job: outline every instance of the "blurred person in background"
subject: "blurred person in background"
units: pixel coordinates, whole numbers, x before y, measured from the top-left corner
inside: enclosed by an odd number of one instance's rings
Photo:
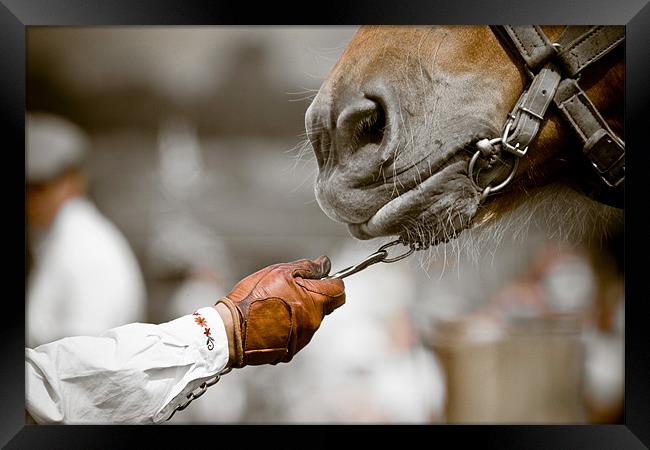
[[[95,335],[110,328],[144,319],[145,307],[145,289],[138,263],[127,241],[118,229],[98,211],[90,199],[86,197],[86,180],[82,167],[89,143],[87,136],[78,126],[61,117],[44,113],[32,113],[27,115],[26,208],[30,252],[34,261],[28,278],[27,297],[27,314],[28,346],[33,347],[65,337],[79,335]]]

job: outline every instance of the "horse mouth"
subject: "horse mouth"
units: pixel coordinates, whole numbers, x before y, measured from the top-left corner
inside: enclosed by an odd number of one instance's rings
[[[435,162],[438,168],[409,189],[385,203],[369,218],[361,223],[348,223],[348,229],[354,237],[365,240],[383,236],[399,235],[403,242],[427,247],[445,242],[454,238],[465,229],[469,228],[478,208],[480,195],[472,185],[467,175],[468,149],[475,140],[459,146],[441,161]]]

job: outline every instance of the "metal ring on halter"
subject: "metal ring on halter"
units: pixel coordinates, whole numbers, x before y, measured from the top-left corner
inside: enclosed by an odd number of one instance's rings
[[[495,186],[488,186],[484,188],[478,185],[474,178],[474,168],[477,161],[482,154],[482,150],[477,150],[471,159],[468,166],[468,175],[472,184],[478,191],[482,191],[480,201],[482,202],[489,195],[502,189],[511,182],[518,168],[519,162],[519,158],[515,157],[515,161],[512,169],[507,177],[502,182]],[[494,142],[501,142],[502,138],[497,138],[490,140],[490,144]]]
[[[380,262],[387,263],[391,263],[396,262],[409,256],[416,250],[414,245],[410,245],[410,250],[401,255],[396,256],[392,258],[385,258]],[[404,244],[401,239],[397,239],[386,244],[379,248],[378,252],[384,251],[388,248],[398,244]]]

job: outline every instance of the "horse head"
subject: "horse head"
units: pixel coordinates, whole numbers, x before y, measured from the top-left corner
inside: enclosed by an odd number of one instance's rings
[[[549,113],[527,157],[521,160],[514,179],[505,191],[482,202],[481,192],[468,176],[468,164],[479,140],[498,136],[509,113],[527,84],[526,76],[513,61],[488,26],[382,27],[361,27],[332,69],[306,113],[306,129],[320,169],[314,190],[319,204],[328,216],[347,225],[352,235],[361,239],[398,234],[407,242],[414,242],[426,235],[431,243],[444,242],[476,224],[493,221],[522,204],[531,192],[556,183],[571,186],[576,151],[570,130],[556,112]],[[584,89],[614,131],[621,135],[623,112],[623,63],[621,53],[607,57],[615,63],[599,66],[580,80]],[[513,159],[503,158],[497,168],[478,174],[484,184],[506,177],[513,167]],[[552,40],[560,34],[563,27],[543,27]]]

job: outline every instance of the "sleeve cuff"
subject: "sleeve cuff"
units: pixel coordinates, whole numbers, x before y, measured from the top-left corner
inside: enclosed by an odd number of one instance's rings
[[[165,331],[196,349],[201,354],[201,363],[208,372],[216,373],[223,369],[228,361],[228,340],[224,324],[218,312],[212,307],[205,307],[198,310],[192,314],[184,316],[161,325]]]
[[[225,368],[228,362],[229,356],[228,340],[224,324],[218,312],[212,307],[204,307],[193,313],[160,325],[165,331],[181,341],[187,343],[197,354],[195,366],[184,376],[182,383],[168,395],[163,407],[154,417],[155,423],[165,420],[176,407],[184,402],[188,395],[195,390],[203,383],[225,372]]]

